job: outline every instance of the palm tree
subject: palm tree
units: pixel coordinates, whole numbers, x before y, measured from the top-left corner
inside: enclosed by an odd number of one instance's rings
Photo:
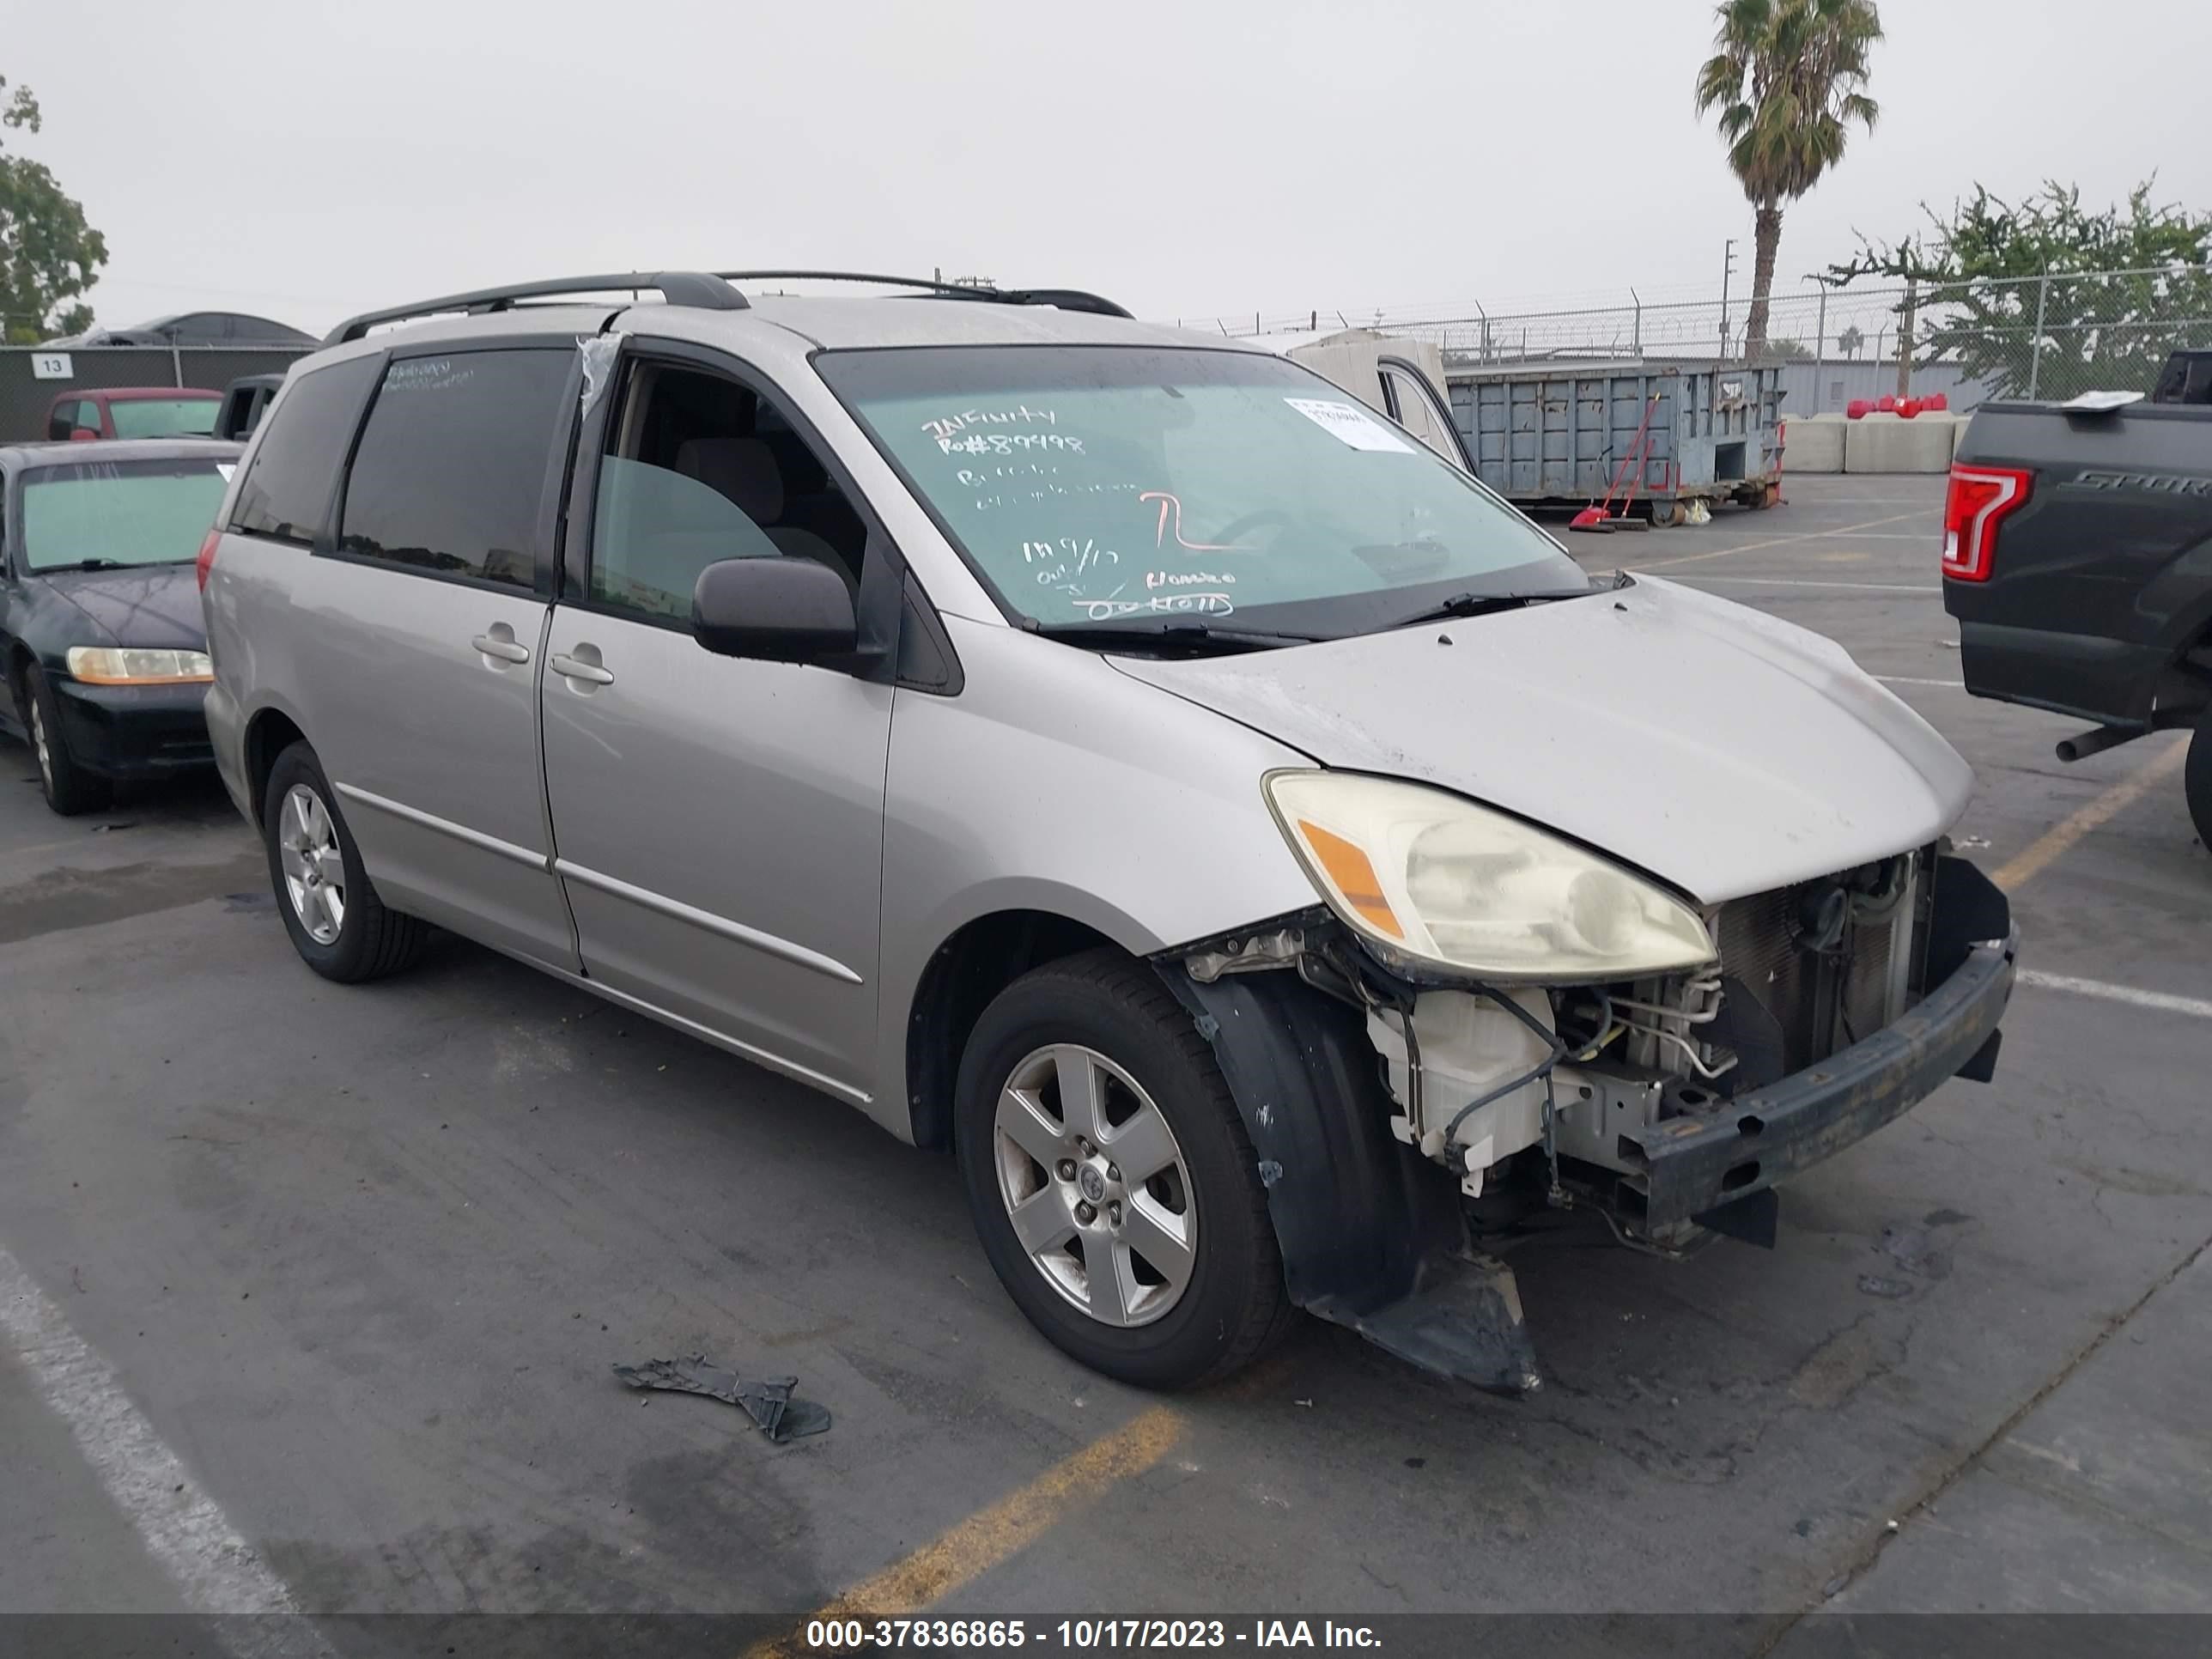
[[[1753,296],[1746,326],[1744,356],[1755,360],[1764,349],[1784,202],[1801,198],[1844,154],[1849,124],[1856,121],[1871,131],[1880,114],[1877,104],[1863,94],[1870,46],[1883,38],[1875,0],[1723,0],[1717,8],[1716,52],[1699,70],[1694,98],[1699,115],[1717,109],[1731,167],[1756,210]]]

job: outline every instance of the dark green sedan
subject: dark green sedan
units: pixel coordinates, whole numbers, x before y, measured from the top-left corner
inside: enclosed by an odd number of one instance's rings
[[[26,444],[0,449],[0,656],[8,696],[0,699],[0,727],[32,747],[45,797],[55,811],[70,815],[105,805],[116,782],[169,775],[212,763],[202,705],[211,672],[193,567],[242,446],[203,440]]]

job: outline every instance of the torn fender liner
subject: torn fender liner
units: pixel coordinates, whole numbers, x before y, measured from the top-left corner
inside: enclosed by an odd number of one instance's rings
[[[1315,1314],[1352,1328],[1423,1368],[1506,1393],[1534,1388],[1538,1376],[1510,1268],[1469,1255],[1455,1182],[1392,1137],[1376,1057],[1358,1012],[1285,970],[1239,974],[1200,985],[1171,959],[1157,965],[1212,1046],[1254,1146],[1292,1302]]]
[[[824,1431],[831,1425],[828,1409],[813,1402],[792,1397],[798,1381],[795,1376],[750,1380],[709,1363],[702,1353],[682,1360],[651,1359],[636,1367],[617,1364],[611,1367],[618,1378],[631,1389],[684,1392],[707,1395],[742,1407],[771,1441],[780,1443]]]
[[[1925,982],[1931,988],[1948,980],[1964,966],[1973,945],[2007,939],[2013,931],[2008,896],[1977,866],[1964,858],[1946,854],[1936,860],[1929,935]]]
[[[1495,1393],[1515,1395],[1534,1391],[1542,1385],[1532,1344],[1527,1335],[1515,1274],[1506,1264],[1486,1255],[1433,1258],[1424,1267],[1421,1286],[1410,1295],[1369,1313],[1344,1316],[1323,1308],[1314,1310],[1350,1327],[1388,1352],[1425,1369]]]

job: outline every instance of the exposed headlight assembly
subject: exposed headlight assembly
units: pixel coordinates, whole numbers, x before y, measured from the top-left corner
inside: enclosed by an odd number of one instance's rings
[[[1285,770],[1269,774],[1263,783],[1270,805],[1292,848],[1334,912],[1383,957],[1449,969],[1487,981],[1605,982],[1668,973],[1712,962],[1717,954],[1700,915],[1662,889],[1571,843],[1436,788],[1351,773]]]
[[[68,649],[66,659],[70,675],[81,683],[110,685],[149,685],[212,681],[212,662],[208,653],[194,651],[120,647],[76,647]]]

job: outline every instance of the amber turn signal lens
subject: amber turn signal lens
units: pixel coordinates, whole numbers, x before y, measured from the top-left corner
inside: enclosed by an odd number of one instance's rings
[[[1345,901],[1369,925],[1387,936],[1402,940],[1406,934],[1382,891],[1382,884],[1366,854],[1354,843],[1310,821],[1301,818],[1297,824],[1314,857]]]

